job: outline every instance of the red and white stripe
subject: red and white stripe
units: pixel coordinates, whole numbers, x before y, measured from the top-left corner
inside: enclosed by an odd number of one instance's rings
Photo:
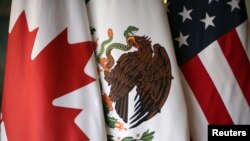
[[[185,79],[184,84],[187,94],[187,100],[189,112],[191,137],[193,141],[207,141],[207,124],[250,124],[250,60],[250,27],[247,21],[236,28],[227,33],[211,44],[205,49],[181,67],[181,70]]]

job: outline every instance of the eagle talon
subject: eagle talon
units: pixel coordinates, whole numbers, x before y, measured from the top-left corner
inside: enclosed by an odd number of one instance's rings
[[[112,102],[112,101],[109,96],[108,97],[105,93],[102,97],[102,100],[105,101],[103,102],[107,104],[109,111],[113,111]]]
[[[107,58],[100,58],[99,63],[100,61],[100,64],[102,67],[104,71],[106,71],[110,72],[111,70],[111,68],[108,68],[107,65],[109,61],[109,59]]]
[[[116,122],[115,125],[115,127],[119,129],[119,131],[125,130],[126,132],[127,128],[125,128],[123,123],[119,122]]]

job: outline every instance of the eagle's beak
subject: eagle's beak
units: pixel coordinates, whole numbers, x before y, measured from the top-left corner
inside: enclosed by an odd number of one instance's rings
[[[138,48],[139,47],[135,39],[135,36],[128,36],[127,38],[127,42],[129,46],[135,46],[133,47]]]

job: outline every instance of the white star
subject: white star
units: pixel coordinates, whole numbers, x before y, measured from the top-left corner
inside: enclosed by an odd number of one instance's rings
[[[213,22],[213,21],[215,17],[216,16],[212,16],[210,17],[206,12],[206,16],[205,19],[200,20],[205,23],[205,28],[206,30],[209,25],[211,26],[214,26],[215,27],[214,23]]]
[[[213,1],[215,1],[213,0],[209,0],[209,4]],[[219,0],[214,0],[217,1],[218,3]]]
[[[185,35],[185,37],[182,33],[181,31],[178,38],[175,38],[175,40],[179,42],[179,48],[183,45],[189,46],[188,45],[190,44],[187,43],[187,39],[189,36],[190,35]]]
[[[231,2],[227,2],[227,4],[231,6],[231,11],[232,11],[237,8],[240,9],[239,4],[240,0],[232,0]]]
[[[182,16],[182,20],[183,22],[187,19],[193,20],[192,19],[190,15],[190,12],[191,14],[192,10],[187,10],[184,5],[183,10],[183,11],[179,13],[178,14]]]

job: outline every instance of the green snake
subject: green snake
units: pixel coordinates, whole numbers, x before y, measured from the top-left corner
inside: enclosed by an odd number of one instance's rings
[[[127,51],[131,49],[131,46],[120,43],[113,43],[108,46],[106,50],[106,53],[105,50],[105,46],[110,43],[113,39],[113,35],[109,35],[109,38],[108,39],[103,41],[101,44],[101,48],[99,53],[97,54],[96,59],[99,63],[101,56],[102,56],[105,51],[106,54],[106,55],[111,62],[113,62],[110,64],[113,64],[114,59],[107,56],[110,56],[110,51],[111,53],[112,49],[118,49],[123,51]],[[126,40],[129,35],[134,35],[134,31],[135,32],[139,30],[138,28],[133,26],[129,26],[124,32],[124,38],[125,36]],[[109,29],[110,30],[112,30],[107,32],[113,32],[111,31],[113,30]],[[111,67],[113,66],[109,65],[107,66]]]

